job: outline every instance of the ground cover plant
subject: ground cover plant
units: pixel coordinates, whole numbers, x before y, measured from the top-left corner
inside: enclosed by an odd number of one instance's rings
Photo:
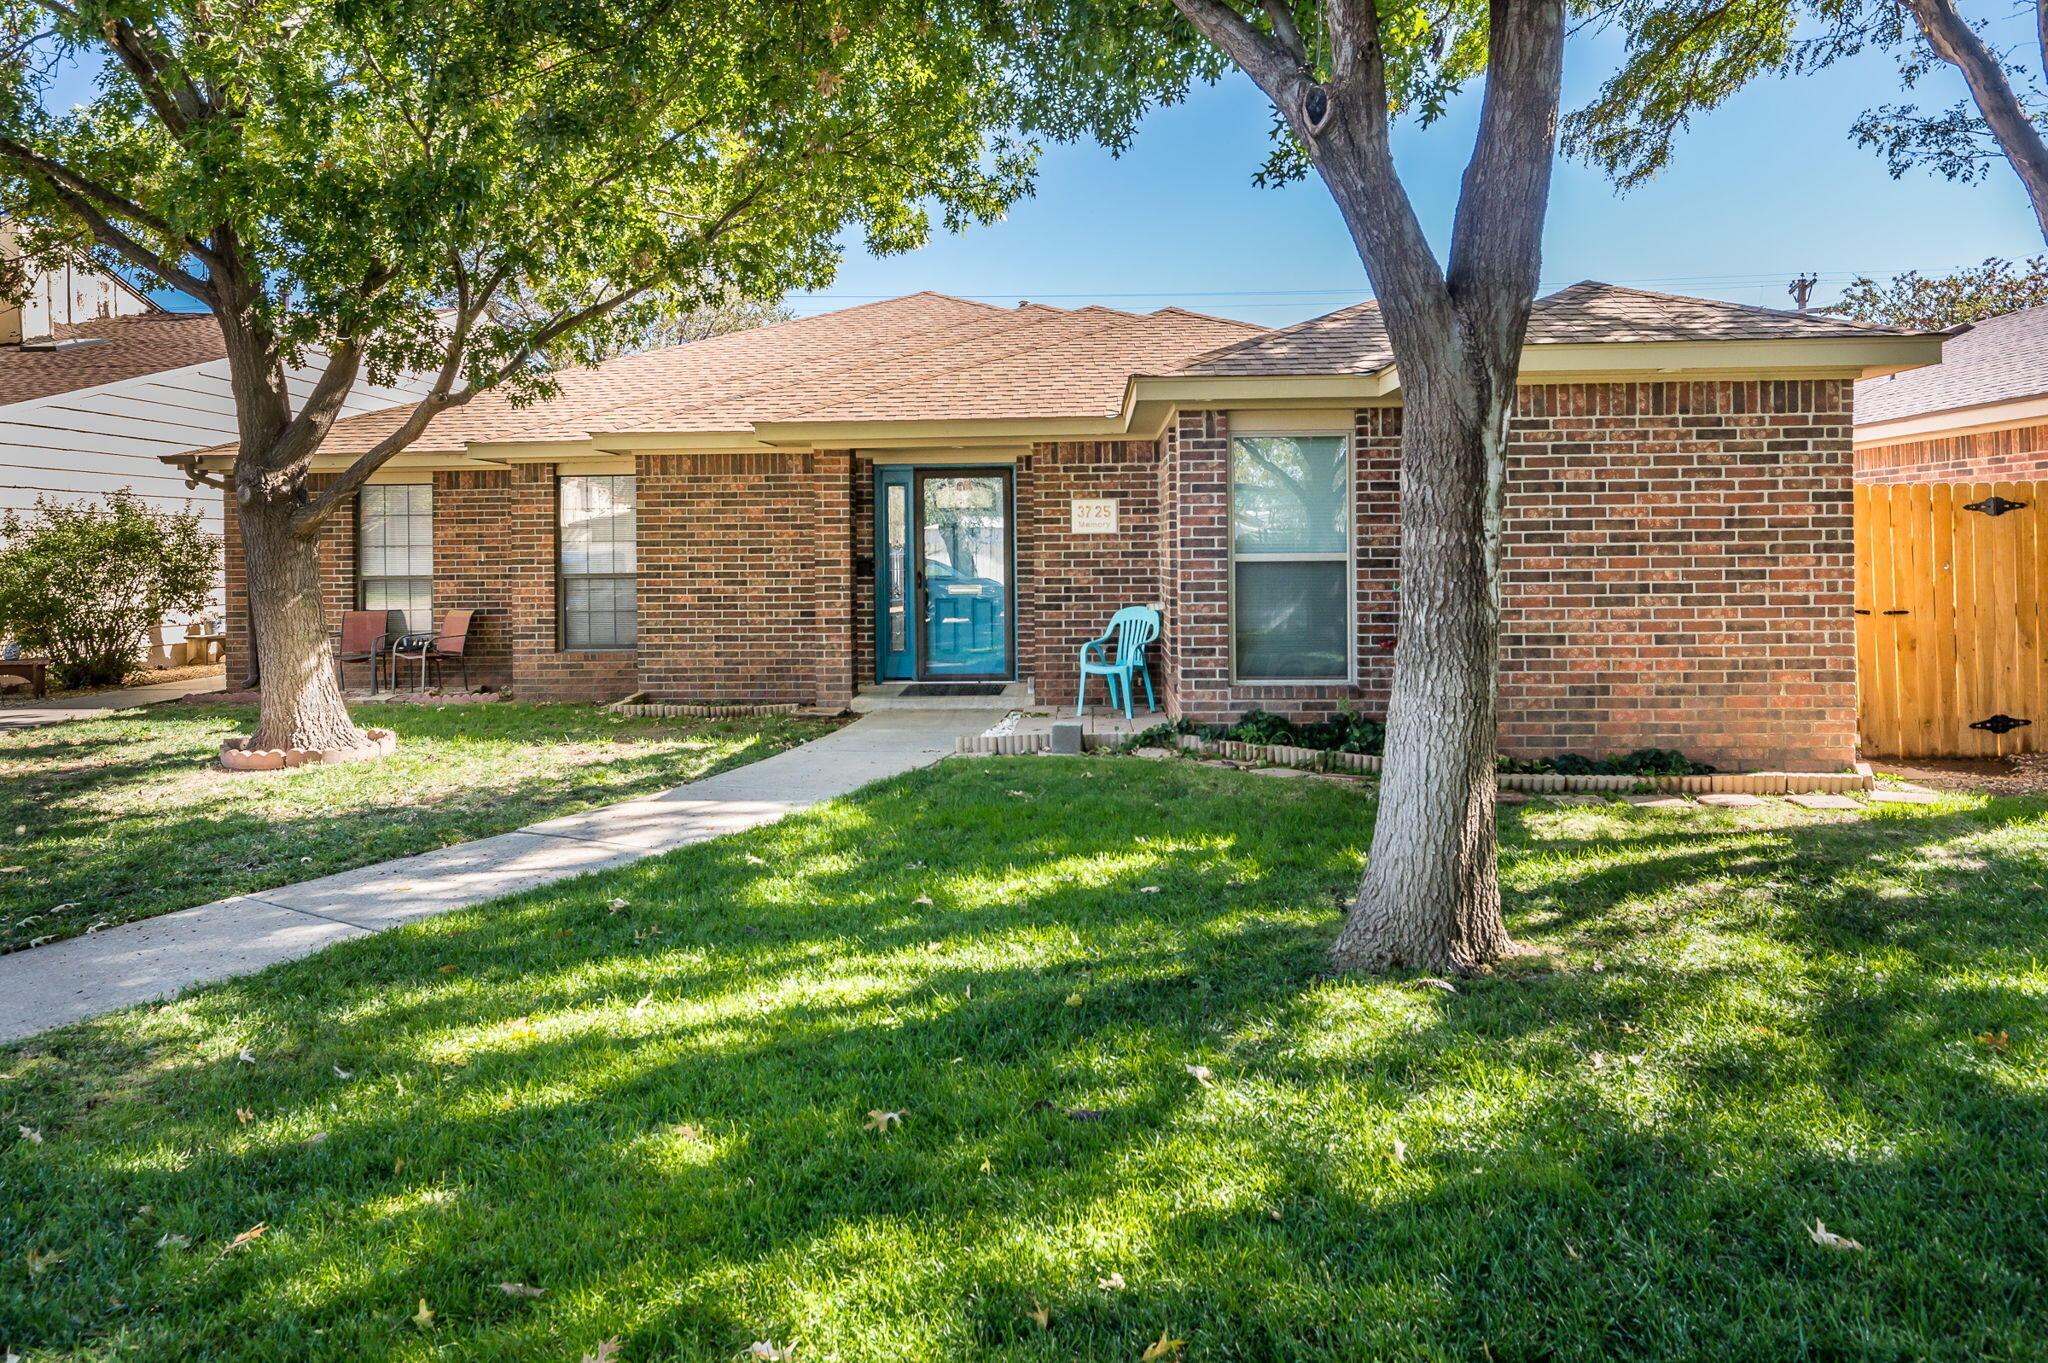
[[[399,704],[354,706],[358,721],[398,732],[400,751],[384,761],[270,773],[229,773],[215,761],[222,740],[251,731],[253,706],[176,705],[0,736],[0,951],[314,877],[505,831],[545,818],[664,788],[772,754],[827,731],[828,724],[788,717],[716,721],[620,718],[588,706],[503,703],[434,706]]]
[[[1386,730],[1381,722],[1345,709],[1323,719],[1297,720],[1255,708],[1229,724],[1200,724],[1184,719],[1152,725],[1124,742],[1123,747],[1172,747],[1179,736],[1192,735],[1211,740],[1376,755],[1382,754]],[[1495,761],[1500,773],[1530,774],[1667,776],[1712,774],[1715,768],[1675,750],[1650,748],[1624,753],[1595,756],[1573,753],[1526,758],[1497,755]]]
[[[1329,976],[1326,951],[1371,835],[1370,788],[1309,775],[1280,780],[1188,762],[1020,758],[949,761],[765,828],[336,948],[316,958],[0,1051],[0,1343],[35,1363],[192,1360],[840,1360],[1661,1359],[2030,1358],[2048,1326],[2048,964],[2048,801],[1970,798],[1853,813],[1523,805],[1500,816],[1509,923],[1545,953],[1473,980]]]

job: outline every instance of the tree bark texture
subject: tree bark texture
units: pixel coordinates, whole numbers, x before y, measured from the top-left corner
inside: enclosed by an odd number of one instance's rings
[[[336,672],[320,584],[316,542],[292,529],[293,503],[272,499],[237,505],[246,565],[252,644],[261,681],[259,722],[252,748],[329,750],[360,746],[367,741],[348,714]]]

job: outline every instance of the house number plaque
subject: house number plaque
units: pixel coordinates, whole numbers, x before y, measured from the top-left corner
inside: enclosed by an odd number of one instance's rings
[[[1075,499],[1071,503],[1071,534],[1113,534],[1118,532],[1118,501],[1114,499]]]

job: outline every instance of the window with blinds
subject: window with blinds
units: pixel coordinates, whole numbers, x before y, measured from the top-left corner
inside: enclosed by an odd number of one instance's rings
[[[632,475],[562,476],[559,488],[560,526],[560,590],[559,613],[562,648],[570,650],[633,649],[636,644],[636,533],[635,479]]]
[[[1235,678],[1247,681],[1341,681],[1351,676],[1352,585],[1349,441],[1344,435],[1242,435],[1232,438],[1230,500],[1233,662]]]
[[[432,573],[433,569],[432,486],[427,484],[369,485],[358,493],[357,598],[359,609],[403,611],[409,632],[433,629]]]

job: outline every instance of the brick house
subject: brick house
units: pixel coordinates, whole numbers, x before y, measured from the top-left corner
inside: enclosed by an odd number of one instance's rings
[[[1856,480],[1876,484],[2048,480],[2048,305],[2018,311],[1961,328],[1948,336],[1938,364],[1864,380],[1856,385]]]
[[[483,682],[529,697],[608,698],[639,690],[659,698],[839,705],[898,682],[992,680],[1028,686],[1038,706],[1073,705],[1076,649],[1122,604],[1157,603],[1166,619],[1154,673],[1167,712],[1209,722],[1259,707],[1299,715],[1384,707],[1396,621],[1401,381],[1371,302],[1276,332],[1190,313],[990,306],[923,293],[565,373],[558,397],[520,409],[490,396],[443,415],[329,527],[322,544],[329,607],[477,608]],[[1842,321],[1586,284],[1541,299],[1532,320],[1512,438],[1506,497],[1502,741],[1512,753],[1675,747],[1722,766],[1842,766],[1856,743],[1850,501],[1852,383],[1938,358],[1940,341]],[[341,421],[321,456],[335,470],[392,426],[388,412]],[[229,517],[230,668],[246,667],[245,584]]]

